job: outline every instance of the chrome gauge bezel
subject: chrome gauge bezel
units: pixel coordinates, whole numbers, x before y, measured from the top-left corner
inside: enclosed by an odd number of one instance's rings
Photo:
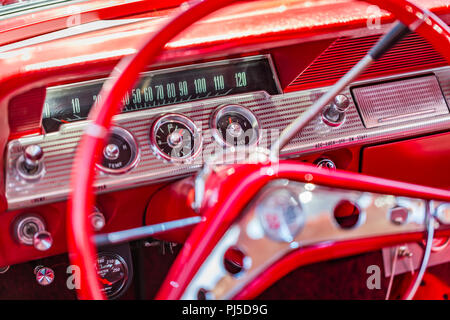
[[[127,130],[121,127],[115,126],[110,129],[110,135],[115,134],[119,136],[125,140],[130,146],[131,150],[131,158],[128,164],[121,168],[117,169],[113,169],[105,167],[100,163],[96,164],[97,168],[103,172],[109,174],[121,174],[125,173],[129,171],[135,167],[139,161],[140,157],[140,150],[137,141],[133,135]]]
[[[237,104],[226,104],[218,107],[213,113],[210,119],[210,127],[212,130],[212,135],[216,142],[218,142],[221,146],[233,148],[239,147],[232,144],[228,143],[222,136],[218,128],[218,124],[219,120],[225,115],[229,113],[237,113],[242,116],[251,123],[252,129],[254,133],[251,140],[248,145],[244,145],[247,147],[250,146],[254,146],[258,144],[260,139],[260,126],[259,121],[255,114],[249,109],[241,105]]]
[[[176,113],[169,113],[157,118],[153,123],[150,132],[150,143],[153,153],[158,157],[166,161],[174,163],[191,163],[198,155],[202,149],[203,140],[201,135],[200,130],[194,122],[189,118],[183,115]],[[173,122],[181,124],[185,126],[189,130],[193,137],[194,141],[194,147],[190,154],[179,158],[168,155],[158,146],[156,139],[156,134],[160,127],[169,122]]]

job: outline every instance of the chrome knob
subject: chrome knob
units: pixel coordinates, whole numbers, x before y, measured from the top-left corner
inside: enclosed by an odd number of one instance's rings
[[[321,158],[315,162],[316,166],[320,168],[323,168],[331,170],[336,170],[336,166],[334,162],[331,160],[327,158]]]
[[[50,268],[41,266],[37,266],[34,271],[36,277],[36,281],[42,286],[46,286],[50,284],[54,281],[55,276],[54,271]]]
[[[105,226],[106,222],[106,220],[104,216],[101,212],[97,211],[96,211],[90,215],[90,218],[92,226],[95,231],[100,231]]]
[[[42,159],[44,154],[42,148],[38,145],[30,145],[25,148],[24,153],[24,167],[29,171],[27,172],[31,173],[37,170],[39,166],[39,164]]]
[[[345,117],[345,112],[350,105],[350,101],[348,97],[344,95],[340,94],[335,97],[332,103],[325,108],[322,114],[322,118],[325,123],[330,126],[338,126],[344,121]]]
[[[235,137],[239,137],[243,134],[243,130],[239,123],[234,122],[228,125],[227,132],[230,136]]]
[[[49,249],[50,249],[53,243],[53,239],[51,235],[48,231],[39,231],[34,234],[33,239],[33,245],[37,250],[41,251],[45,251]]]
[[[436,216],[439,221],[444,224],[450,224],[450,203],[444,203],[439,206],[436,211]]]
[[[348,97],[342,94],[340,94],[335,97],[334,102],[333,102],[337,110],[341,112],[345,112],[348,108],[350,104]]]
[[[46,230],[46,226],[44,220],[39,216],[35,214],[31,214],[22,216],[16,221],[14,229],[16,238],[19,243],[30,246],[34,246],[37,250],[42,251],[48,250],[53,244],[53,240],[51,234]]]
[[[168,137],[168,142],[171,147],[178,147],[183,141],[183,136],[178,132],[172,132]]]
[[[39,145],[29,145],[24,149],[23,153],[16,162],[16,168],[18,173],[21,178],[30,181],[34,181],[40,178],[45,174],[45,170],[43,161],[44,153],[42,149]]]

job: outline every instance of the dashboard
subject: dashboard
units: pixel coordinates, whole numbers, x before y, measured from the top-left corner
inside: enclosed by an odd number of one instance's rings
[[[136,186],[179,178],[193,173],[215,154],[241,146],[257,146],[268,149],[283,128],[311,105],[327,88],[323,88],[279,94],[277,76],[268,56],[255,56],[250,58],[223,61],[212,65],[193,65],[194,75],[186,72],[192,68],[183,67],[182,71],[164,70],[153,75],[145,73],[139,81],[138,89],[133,89],[122,114],[115,116],[110,141],[104,151],[104,160],[98,166],[99,177],[94,185],[99,193],[120,190]],[[444,67],[417,72],[413,72],[367,81],[356,82],[341,93],[346,105],[344,112],[333,112],[333,103],[282,150],[282,158],[295,157],[299,152],[305,154],[370,143],[385,141],[403,137],[407,134],[424,134],[448,128],[450,117],[450,68]],[[100,81],[47,88],[43,123],[48,133],[9,141],[7,156],[6,194],[9,208],[16,209],[66,199],[69,191],[69,177],[76,146],[87,124],[86,115],[100,88]],[[25,163],[24,150],[36,146],[42,149],[43,156],[37,169],[31,174],[21,165]],[[160,88],[159,97],[156,89],[153,104],[146,100],[153,88]],[[175,98],[186,95],[186,101],[175,104]],[[409,92],[420,92],[416,96]]]
[[[121,112],[114,117],[109,142],[103,152],[104,157],[96,166],[97,209],[105,215],[105,233],[141,226],[143,219],[147,224],[167,221],[174,217],[158,216],[158,208],[146,208],[154,193],[175,180],[194,175],[204,164],[217,155],[233,153],[240,147],[269,149],[284,128],[313,104],[338,79],[355,64],[389,27],[393,19],[385,11],[379,14],[382,23],[379,29],[367,27],[367,5],[349,0],[321,1],[315,12],[305,1],[273,1],[241,5],[209,18],[170,43],[157,62],[146,70],[124,98]],[[66,252],[64,225],[72,165],[80,138],[89,123],[88,114],[101,98],[100,91],[117,62],[137,48],[140,39],[157,28],[177,5],[157,4],[158,10],[149,13],[143,1],[115,1],[113,6],[97,0],[80,2],[81,25],[66,26],[73,15],[57,7],[48,9],[49,20],[40,12],[33,13],[35,18],[45,21],[34,24],[31,15],[26,25],[18,18],[5,21],[8,34],[0,30],[0,89],[2,93],[0,127],[3,149],[3,213],[0,217],[0,266],[18,263]],[[282,150],[280,158],[311,162],[324,167],[372,173],[379,176],[391,171],[402,172],[384,160],[394,157],[401,163],[410,147],[405,147],[400,156],[390,151],[377,158],[369,150],[388,144],[447,133],[450,125],[450,67],[438,53],[418,35],[413,33],[396,46],[356,81],[342,91],[340,97],[332,103]],[[16,220],[30,213],[40,215],[55,239],[53,247],[45,253],[19,242],[10,234]],[[450,21],[445,1],[429,0],[428,6],[445,20]],[[436,158],[448,160],[448,139],[439,145],[444,151],[433,151]],[[425,179],[438,179],[427,171]],[[379,164],[384,164],[382,171],[372,168]]]

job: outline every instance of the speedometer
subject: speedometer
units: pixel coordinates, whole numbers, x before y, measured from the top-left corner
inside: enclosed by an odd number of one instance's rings
[[[222,96],[263,90],[270,94],[281,93],[280,86],[272,63],[268,55],[255,56],[190,65],[166,69],[155,70],[143,73],[136,86],[127,92],[122,101],[122,112],[129,112],[160,107],[175,104]],[[42,121],[46,132],[58,131],[61,125],[86,119],[92,106],[102,100],[100,92],[106,79],[101,79],[50,87],[46,90]]]

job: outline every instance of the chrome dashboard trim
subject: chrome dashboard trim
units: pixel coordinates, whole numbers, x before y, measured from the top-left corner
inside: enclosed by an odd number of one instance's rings
[[[138,164],[131,170],[121,175],[108,175],[100,172],[94,186],[99,193],[115,191],[162,181],[175,179],[189,175],[195,172],[203,165],[205,155],[201,154],[191,163],[187,164],[166,163],[156,157],[151,150],[149,131],[154,120],[163,114],[170,113],[180,113],[193,120],[203,133],[203,152],[218,146],[210,132],[210,117],[218,106],[226,104],[240,104],[252,111],[259,118],[261,136],[259,145],[266,148],[277,138],[277,134],[301,113],[329,88],[314,89],[270,96],[264,92],[257,92],[219,97],[133,112],[115,115],[113,124],[129,131],[135,137],[140,148],[141,158]],[[62,126],[59,131],[43,135],[25,137],[10,141],[7,147],[6,164],[6,195],[9,210],[49,203],[66,199],[69,192],[70,174],[75,149],[88,120]],[[365,128],[352,99],[350,105],[346,112],[346,120],[338,127],[331,127],[325,124],[319,116],[314,120],[282,150],[281,155],[284,158],[350,146],[381,142],[447,130],[450,128],[450,114],[447,114],[397,123],[375,128]],[[31,144],[38,144],[43,148],[45,155],[45,164],[47,171],[43,178],[34,182],[24,182],[15,171],[15,161],[22,153],[23,148]],[[356,82],[351,86],[419,75],[434,73],[439,81],[448,104],[450,103],[450,67],[443,67],[366,81]],[[347,87],[342,93],[351,98],[350,91]]]
[[[139,18],[137,19],[130,19],[108,20],[100,20],[77,25],[71,26],[67,26],[67,28],[42,35],[37,36],[24,40],[0,46],[0,58],[2,55],[2,53],[27,47],[65,38],[72,37],[77,35],[84,34],[89,32],[98,31],[110,28],[134,23],[142,21],[156,19],[154,18]]]

